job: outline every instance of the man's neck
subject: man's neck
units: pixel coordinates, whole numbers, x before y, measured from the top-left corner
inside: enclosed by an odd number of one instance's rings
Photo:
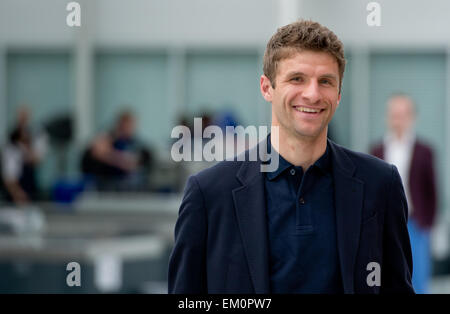
[[[413,129],[409,129],[401,132],[396,131],[394,130],[390,130],[387,134],[387,138],[388,140],[402,143],[407,143],[413,141],[415,137],[414,131]]]
[[[325,153],[327,144],[327,130],[325,130],[316,138],[307,138],[298,136],[294,136],[285,132],[279,127],[279,139],[278,144],[276,141],[272,141],[272,145],[277,152],[287,161],[296,166],[301,166],[304,172],[321,157]]]

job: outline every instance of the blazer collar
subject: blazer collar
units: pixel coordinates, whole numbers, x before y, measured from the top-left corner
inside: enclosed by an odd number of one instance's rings
[[[345,293],[354,293],[354,275],[356,258],[359,242],[363,203],[364,182],[354,176],[356,167],[342,147],[328,140],[331,148],[332,154],[333,177],[334,183],[334,200],[336,215],[337,242],[342,280]]]
[[[270,293],[269,263],[269,244],[267,228],[266,207],[264,180],[264,173],[260,171],[262,162],[258,157],[256,161],[248,161],[248,153],[256,153],[252,150],[258,149],[260,145],[267,145],[267,141],[263,140],[256,146],[246,153],[247,161],[244,161],[236,176],[242,185],[232,191],[236,215],[241,236],[243,243],[246,259],[255,293],[262,294],[266,294]]]

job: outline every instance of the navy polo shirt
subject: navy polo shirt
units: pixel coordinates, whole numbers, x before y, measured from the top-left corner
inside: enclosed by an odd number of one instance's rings
[[[270,281],[272,293],[342,293],[343,289],[338,257],[334,200],[331,154],[329,146],[327,145],[326,152],[304,173],[301,167],[292,165],[280,155],[279,167],[275,172],[265,172],[265,183],[270,253]],[[268,149],[273,149],[270,144]]]

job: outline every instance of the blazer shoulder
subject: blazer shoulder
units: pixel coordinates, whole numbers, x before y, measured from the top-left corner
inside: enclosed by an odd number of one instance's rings
[[[222,161],[197,173],[192,175],[196,180],[202,190],[210,192],[215,191],[222,191],[229,188],[235,187],[239,182],[236,177],[236,175],[243,163],[239,161]]]
[[[433,146],[425,140],[421,138],[417,138],[416,141],[416,145],[419,151],[420,152],[428,155],[431,156],[433,155]]]
[[[384,145],[382,141],[379,141],[372,143],[370,147],[369,151],[371,155],[376,155],[374,156],[380,155],[383,150],[383,145]]]
[[[357,173],[361,175],[368,176],[373,179],[378,178],[391,178],[393,166],[387,162],[375,156],[365,153],[350,150],[346,148],[342,148],[347,155],[354,163],[357,169]]]

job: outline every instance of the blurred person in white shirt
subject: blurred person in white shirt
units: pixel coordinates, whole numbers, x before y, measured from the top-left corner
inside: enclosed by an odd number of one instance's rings
[[[2,179],[6,191],[7,199],[17,205],[24,205],[31,201],[36,200],[38,191],[36,179],[35,168],[43,158],[47,150],[47,138],[45,132],[32,132],[30,125],[30,120],[31,112],[27,106],[21,106],[18,111],[16,123],[9,136],[9,141],[2,150]]]

